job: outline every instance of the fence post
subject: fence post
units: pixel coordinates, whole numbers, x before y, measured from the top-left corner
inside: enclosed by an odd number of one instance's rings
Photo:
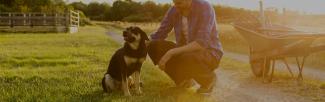
[[[70,29],[69,28],[70,17],[70,13],[68,9],[66,9],[65,16],[65,24],[67,31],[68,33]]]
[[[34,27],[33,26],[32,13],[29,13],[29,23],[30,27]]]
[[[13,14],[9,13],[9,25],[12,29],[13,25],[12,23],[13,23],[12,19],[12,15]]]
[[[47,14],[43,13],[43,26],[47,25],[46,24],[46,15]]]
[[[70,21],[70,25],[68,26],[72,26],[73,22],[72,16],[73,16],[72,10],[69,10],[69,14],[70,16],[69,17]]]
[[[77,16],[78,18],[77,23],[78,23],[77,27],[81,26],[80,25],[80,13],[81,12],[77,11]]]
[[[26,26],[26,13],[23,13],[23,25]]]
[[[260,9],[260,21],[263,28],[265,28],[266,24],[265,16],[264,9],[263,1],[259,1]]]
[[[54,18],[54,25],[56,28],[57,24],[57,13],[55,13]]]

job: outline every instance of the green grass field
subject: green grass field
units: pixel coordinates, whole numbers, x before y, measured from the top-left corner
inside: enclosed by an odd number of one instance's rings
[[[1,69],[0,74],[0,99],[8,101],[18,101],[22,100],[26,101],[61,101],[74,98],[77,100],[81,100],[95,98],[90,96],[92,94],[96,94],[96,91],[99,91],[99,79],[105,70],[109,57],[112,53],[111,51],[118,47],[118,44],[114,43],[106,36],[102,34],[106,30],[95,27],[86,27],[81,29],[80,33],[76,34],[1,34],[0,41],[0,59],[1,63],[0,65]]]
[[[222,44],[225,51],[231,52],[248,55],[249,53],[249,47],[247,41],[236,31],[232,25],[228,24],[219,24],[218,27],[220,32],[219,37],[220,35],[220,40]],[[150,34],[157,30],[159,26],[159,23],[135,23],[117,22],[96,22],[97,24],[104,25],[108,25],[112,27],[117,31],[129,26],[133,26],[135,25],[140,27],[144,29],[144,31],[148,32]],[[309,66],[314,67],[319,69],[324,70],[325,62],[324,64],[325,58],[325,53],[324,51],[322,52],[314,53],[310,55],[307,59],[306,63],[308,67]],[[325,38],[322,38],[315,41],[315,45],[320,44],[325,44]],[[294,58],[291,58],[288,60],[292,63],[296,63]],[[172,36],[173,32],[171,32],[171,37],[170,35],[168,39],[170,40],[174,39],[174,36]],[[317,27],[320,28],[324,28],[322,27]]]
[[[73,34],[59,34],[61,33],[45,34],[38,33],[32,34],[28,33],[24,34],[17,33],[13,34],[8,33],[0,35],[0,100],[13,102],[18,101],[27,101],[31,102],[40,101],[53,101],[57,102],[68,101],[76,102],[85,101],[85,102],[92,101],[132,102],[202,102],[217,101],[210,98],[206,98],[198,96],[191,90],[187,91],[168,89],[174,85],[171,80],[148,60],[144,64],[142,72],[142,77],[144,84],[143,90],[144,94],[139,96],[125,97],[120,94],[122,93],[104,94],[102,91],[100,83],[103,75],[106,72],[109,60],[114,51],[121,46],[106,35],[106,29],[96,26],[81,27],[79,33]],[[236,61],[228,58],[224,58],[221,63],[220,67],[229,70],[241,70],[245,73],[251,75],[249,67],[249,64]],[[312,87],[324,86],[318,83]],[[121,31],[115,28],[108,28],[111,30]],[[287,84],[286,79],[280,85]],[[319,90],[313,90],[311,91],[317,94]],[[258,81],[253,78],[247,77],[248,79]],[[297,89],[290,89],[291,91],[295,91]],[[310,87],[301,87],[305,89]]]
[[[58,102],[67,101],[111,101],[116,102],[135,101],[139,102],[166,101],[173,101],[186,102],[189,100],[205,101],[206,100],[196,96],[193,92],[183,93],[177,93],[177,91],[171,90],[165,90],[174,85],[170,80],[170,79],[148,61],[144,64],[142,73],[147,73],[142,76],[144,80],[145,88],[143,89],[144,95],[132,97],[123,97],[120,93],[110,94],[103,94],[100,83],[103,75],[107,69],[109,59],[115,50],[121,46],[108,37],[105,29],[97,26],[92,26],[88,27],[82,27],[78,34],[32,34],[28,33],[24,34],[17,33],[13,34],[0,34],[0,65],[1,69],[0,74],[0,100],[5,101],[28,101],[32,102],[39,101],[54,101]],[[178,95],[171,95],[172,92]]]

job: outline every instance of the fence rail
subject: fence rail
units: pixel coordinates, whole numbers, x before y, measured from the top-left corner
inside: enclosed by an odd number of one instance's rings
[[[41,13],[35,12],[27,13],[7,12],[1,12],[0,15],[0,31],[13,32],[18,32],[20,31],[29,32],[27,28],[27,31],[26,28],[30,27],[32,31],[30,32],[37,32],[38,29],[42,31],[44,31],[44,29],[40,29],[40,27],[47,28],[49,28],[47,32],[66,32],[71,31],[75,32],[76,30],[79,26],[80,19],[79,12],[78,12],[70,10],[68,12],[62,13]],[[73,27],[75,28],[70,28]]]

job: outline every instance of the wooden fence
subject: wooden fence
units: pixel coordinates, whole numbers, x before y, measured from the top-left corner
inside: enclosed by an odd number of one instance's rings
[[[1,13],[0,11],[0,31],[5,32],[71,32],[69,33],[77,32],[78,30],[80,19],[79,12],[78,12],[70,10],[64,13],[37,13],[33,12],[29,13],[21,13],[9,12]]]

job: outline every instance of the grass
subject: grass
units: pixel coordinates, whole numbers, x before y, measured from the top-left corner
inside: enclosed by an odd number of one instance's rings
[[[98,22],[94,21],[94,23],[104,26],[109,27],[107,26],[112,27],[118,29],[125,29],[125,27],[134,26],[142,27],[140,28],[146,32],[151,33],[155,31],[159,26],[160,24],[159,22],[145,23],[136,23],[120,22]]]
[[[58,101],[70,101],[75,102],[86,101],[84,102],[93,101],[129,102],[202,102],[217,101],[210,98],[206,98],[198,96],[191,90],[183,92],[182,90],[174,90],[169,88],[174,86],[171,80],[163,73],[160,70],[153,66],[151,62],[147,60],[143,67],[142,73],[142,78],[144,82],[144,86],[143,90],[144,94],[139,96],[125,97],[120,93],[106,94],[103,93],[100,85],[101,78],[107,69],[109,59],[115,50],[121,46],[105,35],[106,29],[96,26],[89,26],[87,27],[82,27],[79,33],[75,34],[52,34],[30,33],[23,34],[19,33],[12,34],[8,33],[4,34],[0,34],[0,88],[0,100],[12,102],[17,101],[27,101],[31,102],[40,101],[47,101],[51,102]],[[249,74],[249,65],[246,63],[238,62],[225,57],[221,64],[221,68],[225,68],[228,70],[245,70],[238,72]],[[322,83],[320,87],[325,86]]]
[[[304,83],[298,82],[290,77],[287,73],[277,73],[276,75],[277,79],[270,85],[272,85],[280,89],[284,92],[289,93],[294,93],[294,95],[301,96],[305,98],[309,98],[315,102],[324,102],[325,100],[325,95],[324,97],[325,92],[323,88],[322,90],[322,82],[320,81],[314,80],[310,80],[306,78],[305,79],[303,82]]]
[[[297,95],[303,97],[310,98],[314,101],[319,102],[323,101],[325,98],[322,94],[325,94],[323,90],[324,90],[324,84],[322,84],[322,82],[315,80],[311,80],[307,78],[305,80],[303,84],[302,85],[297,84],[296,81],[289,77],[288,73],[278,72],[277,72],[275,76],[276,76],[275,82],[267,86],[270,87],[276,87],[280,89],[281,91]],[[221,24],[219,25],[220,31],[220,38],[222,42],[224,48],[228,51],[235,52],[243,54],[248,54],[248,46],[246,42],[239,34],[231,25],[225,24]],[[224,69],[234,71],[238,71],[237,74],[241,74],[243,77],[240,79],[247,80],[250,82],[256,83],[257,82],[261,82],[261,80],[255,78],[251,75],[251,71],[249,63],[245,63],[233,60],[229,58],[225,57],[222,61],[220,67]],[[309,65],[317,63],[316,64],[315,66],[322,68],[324,64],[323,65],[322,60],[324,58],[319,56],[324,56],[325,54],[322,53],[318,53],[313,55],[309,57]],[[109,26],[112,26],[117,29],[121,29],[128,26],[129,26],[133,24],[123,23],[118,24],[116,23],[112,23],[110,22]],[[140,24],[139,26],[144,29],[148,32],[152,32],[156,30],[158,26],[153,26],[149,27],[148,25],[144,24]],[[323,39],[321,39],[316,43],[322,43]],[[309,94],[304,93],[307,89]],[[106,25],[102,23],[104,26]]]
[[[80,33],[76,34],[11,34],[9,33],[0,35],[1,48],[0,49],[0,59],[1,65],[0,78],[0,99],[7,101],[18,101],[22,100],[27,101],[62,101],[73,97],[77,98],[90,93],[94,93],[91,91],[99,90],[98,85],[98,79],[105,70],[108,61],[108,57],[112,54],[111,50],[113,50],[119,45],[109,40],[111,39],[102,34],[106,30],[96,27],[86,27],[81,29]]]
[[[275,75],[276,77],[275,82],[267,86],[270,87],[275,87],[279,89],[284,92],[297,95],[305,98],[309,98],[314,101],[317,102],[321,102],[325,100],[324,94],[324,83],[320,81],[315,80],[311,80],[307,78],[305,80],[303,84],[297,84],[297,82],[291,78],[289,77],[288,73],[278,72],[277,71]],[[242,38],[238,32],[234,30],[234,29],[231,25],[225,24],[221,24],[219,25],[220,33],[220,38],[224,48],[227,51],[239,53],[244,54],[248,54],[248,50],[249,51],[247,42]],[[239,74],[243,75],[242,79],[244,80],[248,80],[250,82],[257,83],[255,82],[260,82],[261,80],[255,78],[251,75],[251,71],[250,66],[248,63],[239,62],[226,57],[222,60],[220,67],[221,65],[221,68],[225,68],[227,70],[238,71],[240,71],[236,73]],[[325,65],[322,61],[325,61],[325,53],[323,52],[319,52],[321,53],[312,54],[308,59],[307,65],[322,69]],[[158,25],[156,26],[149,26],[145,24],[138,25],[142,28],[144,28],[146,32],[153,32],[157,29]],[[112,26],[118,29],[129,26],[133,24],[123,23],[110,23],[109,26]],[[316,43],[324,44],[325,43],[323,39],[319,39]],[[106,24],[101,23],[104,25]],[[171,39],[173,38],[168,38]]]
[[[181,93],[180,91],[168,90],[168,88],[173,86],[172,82],[166,75],[156,68],[148,61],[144,64],[142,73],[147,73],[142,75],[145,87],[143,88],[144,95],[131,97],[125,97],[120,94],[122,93],[104,94],[102,91],[100,83],[104,73],[106,72],[109,60],[115,50],[121,46],[105,35],[106,29],[96,26],[89,26],[87,27],[82,27],[78,33],[74,34],[67,34],[55,33],[51,34],[33,33],[4,33],[0,34],[0,100],[12,102],[19,101],[30,101],[28,102],[43,101],[58,102],[67,101],[77,102],[84,101],[86,102],[91,101],[134,102],[162,102],[169,101],[186,102],[194,100],[199,102],[208,100],[198,96],[196,96],[192,91]]]
[[[228,24],[219,24],[218,27],[220,31],[219,37],[220,35],[220,40],[222,44],[225,51],[238,53],[241,54],[249,55],[249,47],[247,41],[236,31],[232,25]],[[159,23],[136,23],[118,22],[95,22],[105,27],[105,25],[112,26],[117,31],[129,26],[133,26],[135,25],[140,27],[150,34],[154,32],[158,29],[159,25]],[[325,70],[324,68],[325,64],[324,62],[325,60],[325,53],[324,51],[322,52],[314,53],[310,55],[307,59],[306,64],[308,66],[314,67],[318,69]],[[325,44],[325,38],[320,38],[322,39],[318,39],[314,44],[316,45],[321,44]],[[171,40],[175,39],[174,38],[173,33],[172,31],[168,39]],[[289,61],[292,63],[296,63],[295,60],[290,58]]]
[[[143,30],[149,35],[153,33],[159,28],[160,24],[161,23],[156,22],[150,23],[136,23],[120,22],[94,22],[97,24],[105,28],[110,29],[111,29],[111,31],[119,32],[127,27],[132,26],[137,26],[141,28]],[[169,35],[167,39],[171,41],[174,41],[175,37],[173,36],[174,34],[173,30]]]

